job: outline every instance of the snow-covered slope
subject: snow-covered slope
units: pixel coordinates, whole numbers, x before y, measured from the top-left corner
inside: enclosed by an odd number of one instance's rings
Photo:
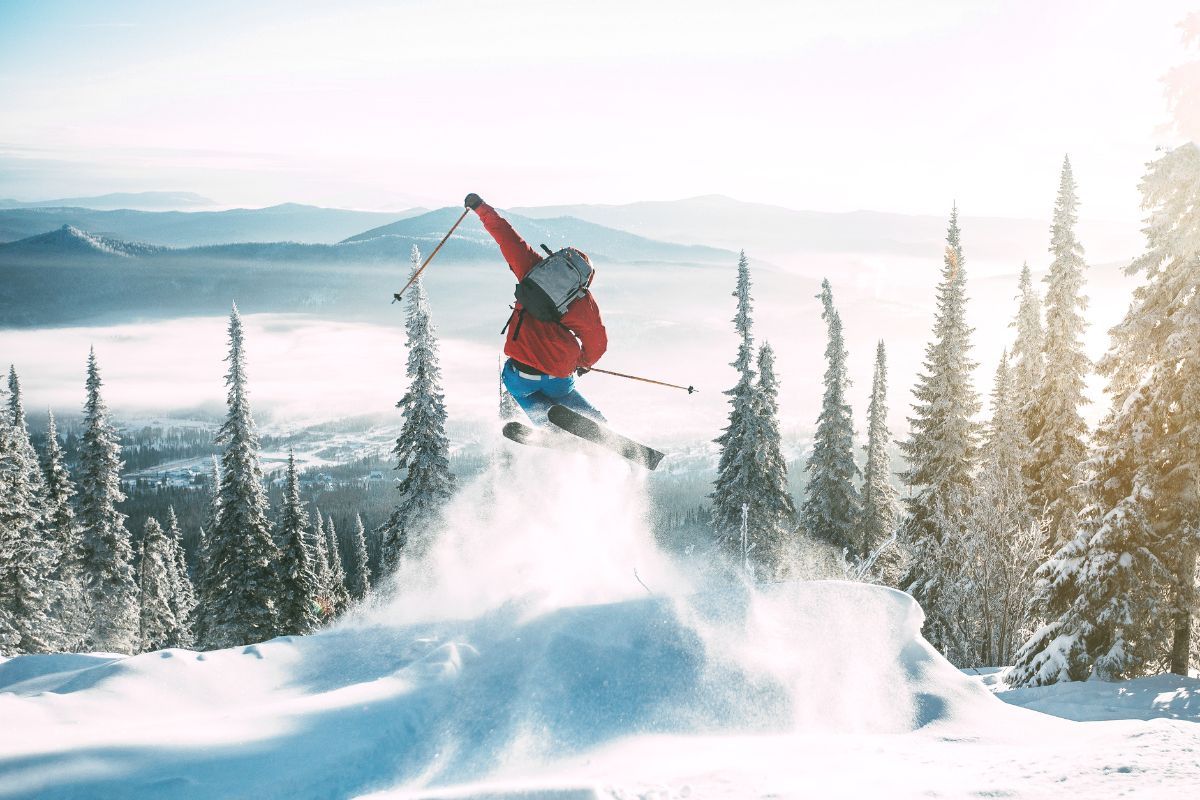
[[[16,258],[32,256],[97,256],[138,257],[165,253],[169,248],[146,244],[127,242],[83,231],[69,224],[65,224],[56,230],[10,243],[0,244],[0,256],[7,258]]]
[[[1151,789],[1168,798],[1200,773],[1175,758],[1200,746],[1200,726],[1176,720],[1079,725],[1004,704],[940,657],[919,635],[922,612],[908,596],[887,589],[832,581],[793,582],[758,589],[686,579],[647,546],[642,480],[617,462],[555,453],[521,453],[463,489],[448,513],[446,531],[399,574],[394,593],[327,632],[204,654],[173,650],[127,658],[99,655],[21,657],[0,665],[0,798],[317,797],[699,798],[929,796],[1101,796],[1105,789]]]

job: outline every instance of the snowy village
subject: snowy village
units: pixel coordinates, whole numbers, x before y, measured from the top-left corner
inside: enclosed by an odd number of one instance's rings
[[[112,4],[17,2],[0,14],[0,434],[0,798],[354,798],[424,800],[681,800],[685,798],[1194,798],[1200,779],[1200,13],[1179,2],[812,2],[550,4],[528,0],[457,8],[434,2]]]

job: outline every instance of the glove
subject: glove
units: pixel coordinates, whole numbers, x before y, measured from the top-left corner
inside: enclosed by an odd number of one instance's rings
[[[480,196],[474,193],[470,193],[465,197],[464,206],[471,209],[476,209],[484,202]]]
[[[575,376],[582,376],[586,374],[591,371],[590,368],[579,366],[575,371]]]

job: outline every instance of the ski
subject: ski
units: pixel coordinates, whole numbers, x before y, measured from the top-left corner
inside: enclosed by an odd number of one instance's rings
[[[548,412],[549,420],[560,429],[613,452],[634,463],[642,466],[649,470],[654,470],[666,454],[614,432],[592,419],[561,405],[553,405]]]
[[[502,433],[504,437],[512,441],[523,445],[553,449],[561,449],[562,440],[544,430],[538,429],[520,422],[513,421],[507,423],[503,426]]]

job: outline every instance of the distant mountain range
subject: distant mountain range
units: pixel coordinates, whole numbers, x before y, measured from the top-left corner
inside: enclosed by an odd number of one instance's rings
[[[116,210],[123,209],[153,211],[184,210],[216,206],[217,202],[192,192],[140,192],[138,193],[114,193],[97,196],[68,198],[38,201],[20,201],[9,199],[0,199],[0,208],[26,208],[75,207],[96,210]]]
[[[54,231],[0,244],[0,265],[31,258],[54,261],[84,255],[91,257],[130,257],[176,259],[204,258],[226,260],[320,262],[406,262],[414,244],[427,253],[446,233],[462,211],[448,207],[377,227],[333,244],[312,244],[297,242],[242,242],[186,247],[169,247],[148,242],[133,243],[108,235],[89,232],[66,222]],[[708,247],[669,244],[570,218],[534,220],[510,214],[509,219],[534,246],[544,243],[555,249],[571,243],[600,259],[633,262],[643,261],[683,263],[732,263],[735,253]],[[441,258],[449,260],[494,260],[500,257],[495,243],[474,215],[469,215],[443,249]]]
[[[186,212],[176,211],[98,210],[80,207],[0,209],[0,242],[11,242],[56,229],[65,224],[86,231],[119,239],[176,247],[252,242],[334,243],[367,229],[395,221],[406,216],[423,213],[424,209],[415,209],[405,212],[369,212],[291,204],[284,204],[265,208]]]
[[[744,249],[753,261],[809,270],[826,254],[879,255],[937,259],[944,244],[946,217],[859,211],[840,213],[801,211],[712,195],[675,201],[651,201],[620,205],[580,205],[516,208],[508,211],[529,242],[554,246],[568,241],[585,249],[593,247],[613,258],[707,261]],[[0,242],[10,242],[58,229],[64,224],[108,238],[174,247],[285,242],[332,245],[394,235],[419,242],[441,237],[456,216],[455,209],[437,211],[371,212],[288,204],[265,208],[216,211],[164,211],[100,210],[82,207],[46,207],[41,202],[35,207],[0,209]],[[1048,262],[1049,206],[1045,220],[961,216],[960,221],[969,265],[988,265],[987,273],[1016,271],[1026,259],[1035,268]],[[1110,223],[1081,220],[1077,230],[1090,263],[1128,261],[1144,247],[1139,222]],[[472,258],[472,241],[492,246],[472,214],[449,247]],[[378,244],[362,249],[370,253]]]
[[[133,242],[64,224],[51,231],[0,245],[0,327],[79,323],[103,318],[220,313],[234,297],[247,309],[284,311],[319,310],[346,312],[375,297],[385,304],[407,272],[413,245],[428,254],[462,212],[455,208],[445,208],[371,229],[334,244],[309,244],[294,242],[244,242],[186,247]],[[590,253],[603,269],[617,265],[735,265],[735,253],[707,247],[669,244],[574,219],[534,220],[510,214],[509,218],[534,246],[543,243],[556,248],[571,243]],[[439,253],[438,272],[457,276],[460,297],[477,292],[476,273],[502,285],[512,281],[496,245],[473,214]]]
[[[794,210],[765,204],[741,202],[718,194],[675,201],[650,201],[619,205],[574,205],[514,208],[513,212],[539,219],[567,216],[665,241],[706,245],[733,250],[745,249],[752,258],[762,258],[782,264],[801,254],[828,253],[873,253],[938,258],[944,245],[948,216],[911,215],[866,211],[838,213]],[[1047,216],[1045,220],[959,216],[968,263],[974,259],[1010,265],[1015,272],[1026,259],[1032,266],[1047,260],[1052,194],[1047,200]],[[1084,221],[1079,222],[1077,232],[1091,262],[1129,260],[1145,246],[1138,219],[1123,223]]]

